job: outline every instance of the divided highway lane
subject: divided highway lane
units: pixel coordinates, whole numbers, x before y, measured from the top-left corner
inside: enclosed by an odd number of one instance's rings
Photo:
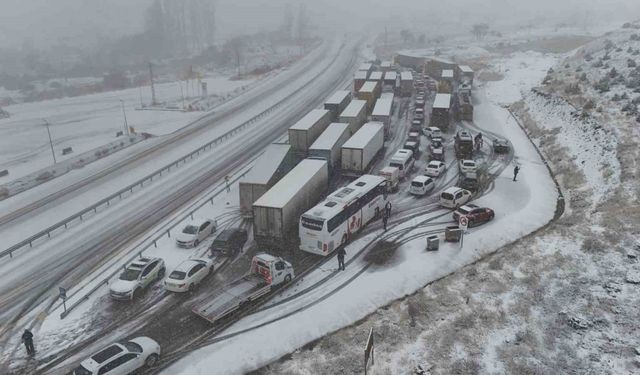
[[[7,247],[16,243],[50,226],[65,217],[71,216],[83,208],[140,179],[159,167],[170,163],[192,150],[257,114],[275,105],[293,91],[307,84],[314,74],[322,69],[338,47],[332,40],[323,44],[288,70],[268,80],[245,94],[218,107],[216,111],[169,135],[153,139],[135,153],[114,154],[111,161],[85,167],[4,201],[0,202],[0,210],[4,215],[0,217],[0,232]],[[51,215],[48,211],[55,209],[56,215]],[[103,165],[102,169],[96,169],[96,165]],[[29,226],[22,225],[28,220]],[[89,177],[87,171],[92,171]]]
[[[63,241],[64,251],[43,262],[51,262],[50,267],[45,267],[42,272],[18,278],[14,284],[0,293],[0,311],[12,308],[16,301],[25,301],[18,314],[11,314],[11,323],[50,296],[51,287],[66,283],[72,283],[79,280],[98,263],[129,241],[142,234],[156,223],[203,190],[222,178],[253,155],[251,151],[260,149],[281,135],[291,123],[301,117],[310,109],[320,105],[331,92],[344,86],[355,68],[355,49],[350,46],[343,49],[341,54],[328,67],[326,73],[310,83],[286,105],[289,110],[277,111],[260,122],[262,126],[255,127],[250,137],[237,137],[226,147],[218,152],[215,159],[201,160],[196,167],[189,168],[189,175],[171,179],[157,191],[115,206],[100,222],[94,233],[88,232],[76,233]]]

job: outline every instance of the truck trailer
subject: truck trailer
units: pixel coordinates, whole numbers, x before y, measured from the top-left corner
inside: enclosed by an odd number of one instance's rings
[[[372,110],[376,100],[379,98],[381,91],[381,86],[378,81],[374,81],[368,80],[362,86],[358,92],[358,99],[367,101],[367,112],[370,112]]]
[[[340,166],[341,148],[344,143],[348,140],[351,135],[349,129],[349,125],[346,123],[331,123],[327,128],[316,140],[309,149],[309,156],[315,158],[322,158],[327,160],[330,172],[332,172],[335,168]]]
[[[397,73],[394,71],[387,71],[389,72],[385,72],[383,81],[384,85],[388,85],[395,89],[397,84]]]
[[[376,101],[371,117],[371,120],[383,123],[384,125],[385,138],[388,138],[390,135],[390,126],[392,111],[393,99],[381,98]]]
[[[451,94],[436,94],[432,108],[432,111],[430,119],[430,126],[437,127],[443,131],[447,130],[449,126],[450,117],[451,101]]]
[[[351,134],[354,134],[364,123],[366,121],[367,113],[366,101],[362,100],[352,100],[342,113],[340,114],[338,122],[343,123],[348,123],[350,130]]]
[[[404,71],[400,73],[400,95],[403,96],[411,96],[413,93],[413,76],[411,72],[407,71]]]
[[[378,153],[382,150],[384,143],[384,125],[379,122],[368,122],[361,127],[341,148],[341,164],[343,173],[349,175],[360,175],[366,173],[372,161]]]
[[[291,242],[297,240],[296,232],[298,220],[300,215],[319,201],[328,188],[328,164],[326,160],[304,159],[277,183],[263,195],[253,204],[254,232],[254,237],[257,243],[280,248]]]
[[[351,95],[350,91],[346,90],[341,90],[334,93],[324,104],[324,109],[331,111],[331,118],[334,122],[342,112],[347,106],[351,100]]]
[[[214,324],[246,306],[268,294],[277,286],[288,283],[295,277],[293,266],[282,258],[263,253],[253,256],[249,272],[240,278],[226,285],[220,290],[206,298],[192,309],[195,314]]]
[[[301,156],[306,156],[309,147],[326,128],[331,123],[331,111],[324,109],[314,109],[288,129],[288,133],[289,143],[295,153]]]
[[[359,90],[366,81],[368,77],[368,72],[366,71],[357,71],[354,75],[354,91],[358,93]]]
[[[252,217],[253,211],[253,203],[265,193],[287,173],[293,168],[295,164],[290,145],[286,144],[274,144],[268,146],[263,154],[259,157],[254,165],[248,173],[239,181],[239,199],[241,215],[244,217]]]

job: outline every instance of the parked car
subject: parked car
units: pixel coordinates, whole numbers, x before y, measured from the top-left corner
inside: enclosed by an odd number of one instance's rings
[[[120,274],[119,278],[110,285],[110,294],[112,298],[119,300],[131,300],[135,298],[139,292],[146,288],[154,282],[162,279],[165,274],[165,264],[163,260],[159,258],[148,258],[144,257],[134,261],[126,267],[124,271]]]
[[[477,167],[475,161],[473,160],[464,159],[459,161],[459,169],[461,173],[473,172],[477,172]]]
[[[478,190],[480,181],[476,172],[465,172],[460,176],[458,186],[471,191],[474,192]]]
[[[177,246],[185,248],[196,247],[205,239],[215,231],[215,222],[211,219],[204,219],[190,222],[183,229],[176,237],[176,242]]]
[[[227,228],[217,235],[217,236],[211,244],[209,249],[212,255],[219,254],[225,256],[233,256],[238,254],[242,249],[248,239],[247,230],[240,228]]]
[[[509,143],[507,140],[503,139],[497,139],[493,141],[493,146],[494,152],[499,154],[508,153],[510,149]]]
[[[428,127],[426,128],[425,128],[424,132],[426,136],[432,139],[437,138],[442,139],[442,130],[436,127]]]
[[[155,341],[148,337],[143,336],[126,341],[115,343],[105,348],[81,362],[69,375],[125,375],[130,374],[144,367],[153,367],[158,361],[161,352],[160,345]]]
[[[165,280],[164,285],[166,290],[176,292],[181,292],[192,291],[196,285],[202,282],[204,278],[214,271],[213,259],[204,258],[192,258],[184,261],[177,266],[169,275]]]
[[[470,191],[454,186],[455,187],[450,187],[441,193],[439,202],[441,206],[448,208],[455,208],[461,206],[465,204],[470,200],[472,195]]]
[[[480,207],[474,204],[467,204],[460,207],[453,213],[453,218],[457,223],[462,215],[468,217],[468,227],[472,227],[477,226],[492,220],[496,216],[493,210],[489,208],[484,207]]]
[[[411,183],[409,191],[411,194],[418,195],[424,195],[433,189],[435,185],[433,180],[429,177],[423,175],[415,177]]]
[[[433,160],[429,162],[425,168],[425,173],[423,173],[427,176],[434,177],[438,177],[445,172],[446,168],[446,166],[444,162],[436,160]]]

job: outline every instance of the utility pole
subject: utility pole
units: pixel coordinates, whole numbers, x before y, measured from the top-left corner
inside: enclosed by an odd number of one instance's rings
[[[387,36],[388,35],[387,31],[387,27],[385,25],[384,41],[385,52],[386,52],[387,44],[388,41]]]
[[[151,83],[152,103],[154,106],[157,104],[156,99],[155,89],[154,85],[153,72],[152,64],[153,63],[149,62],[150,84]]]
[[[127,135],[129,134],[129,130],[126,114],[124,102],[121,98],[120,100],[122,107],[123,114],[124,120],[124,126],[125,130],[123,134]]]
[[[44,121],[47,130],[50,146],[54,163],[55,164],[57,163],[51,137],[49,126],[49,122],[45,119],[42,120]]]

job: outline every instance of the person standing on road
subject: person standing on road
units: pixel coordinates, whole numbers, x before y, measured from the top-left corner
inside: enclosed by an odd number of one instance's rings
[[[519,166],[516,165],[513,171],[513,181],[516,181],[517,177],[518,174],[520,169]]]
[[[345,271],[345,266],[344,259],[346,255],[346,250],[345,252],[344,247],[343,247],[339,249],[337,255],[339,267],[339,270]]]
[[[387,217],[388,219],[391,215],[391,213],[392,205],[390,201],[387,201],[386,205],[385,206],[385,214]]]
[[[27,353],[29,356],[33,356],[35,354],[35,350],[33,342],[33,336],[32,332],[27,329],[25,329],[22,335],[22,340],[25,346]]]
[[[383,223],[384,231],[387,231],[388,216],[385,210],[385,214],[384,214],[382,219]]]

